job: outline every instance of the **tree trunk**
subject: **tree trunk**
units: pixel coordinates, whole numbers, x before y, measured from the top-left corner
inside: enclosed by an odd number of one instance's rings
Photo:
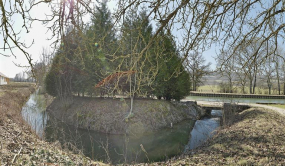
[[[270,78],[268,78],[267,80],[268,88],[268,92],[270,96],[271,94],[271,89]]]
[[[283,95],[285,95],[285,81],[283,84]]]
[[[281,92],[280,81],[278,69],[276,69],[277,74],[276,72],[277,76],[277,82],[278,90],[278,94],[281,95]]]
[[[255,76],[253,86],[253,94],[255,94],[256,82],[256,74]]]
[[[257,75],[257,66],[254,66],[254,79],[253,86],[253,90],[252,91],[254,95],[255,93],[256,81],[257,77],[256,79]]]
[[[281,89],[279,79],[277,80],[278,82],[278,94],[281,95]]]
[[[230,87],[229,92],[230,93],[234,92],[232,90],[232,81],[230,77],[229,82],[230,86],[229,89]]]
[[[131,96],[131,106],[129,115],[131,115],[133,110],[133,96]]]
[[[250,83],[249,87],[250,91],[250,94],[252,94],[252,80],[250,78]]]
[[[195,83],[196,85],[195,80],[194,71],[193,69],[192,77],[193,87],[192,85],[192,90],[195,91],[195,85],[196,87]]]

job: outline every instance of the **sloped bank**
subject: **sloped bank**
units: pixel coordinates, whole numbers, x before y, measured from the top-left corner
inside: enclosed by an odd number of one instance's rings
[[[68,165],[106,165],[102,163],[95,162],[81,154],[75,154],[70,151],[65,149],[61,149],[59,143],[48,143],[37,138],[37,136],[33,133],[28,125],[23,121],[21,113],[22,107],[25,103],[29,97],[31,93],[35,92],[35,84],[27,83],[11,83],[8,85],[0,86],[0,141],[1,144],[0,149],[0,165]]]
[[[233,125],[219,129],[215,135],[211,138],[202,146],[196,149],[187,152],[183,155],[171,159],[171,160],[164,162],[154,163],[154,165],[231,165],[285,165],[285,117],[275,111],[262,108],[251,108],[237,114]]]
[[[79,128],[83,128],[106,133],[119,134],[140,134],[154,131],[164,127],[170,127],[173,125],[186,119],[199,119],[201,115],[202,109],[194,102],[186,102],[184,103],[172,102],[161,100],[139,99],[135,99],[134,102],[132,114],[128,116],[130,109],[130,99],[111,99],[79,97],[75,97],[71,100],[65,100],[55,99],[51,105],[47,109],[50,115],[68,124],[73,125]]]

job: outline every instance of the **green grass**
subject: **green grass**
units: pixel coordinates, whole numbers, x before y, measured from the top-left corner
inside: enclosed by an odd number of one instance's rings
[[[219,87],[216,85],[202,85],[204,86],[200,86],[198,89],[198,91],[205,92],[211,92],[218,93],[219,91]]]
[[[202,85],[204,86],[200,86],[197,91],[200,92],[207,92],[220,93],[220,87],[217,85]],[[255,87],[255,94],[261,94],[265,95],[269,94],[268,89],[269,88],[261,88],[257,87],[256,89]],[[235,86],[232,88],[234,89],[234,93],[242,93],[242,91],[241,87]],[[278,93],[277,89],[273,89],[271,92],[272,95],[278,95]],[[245,87],[245,94],[249,94],[249,88],[247,87]],[[283,91],[281,91],[281,94],[283,94]]]

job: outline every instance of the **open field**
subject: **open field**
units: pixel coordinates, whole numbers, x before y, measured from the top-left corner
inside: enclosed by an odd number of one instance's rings
[[[220,87],[217,85],[203,85],[198,88],[198,92],[207,92],[220,93]],[[265,95],[269,94],[268,89],[269,88],[256,88],[255,91],[256,93],[254,94],[261,94]],[[241,87],[234,86],[233,89],[234,93],[242,93],[242,91]],[[275,89],[271,91],[271,94],[274,95],[278,95],[278,91]],[[249,94],[249,88],[247,87],[245,87],[245,91],[246,93],[244,94]],[[281,94],[283,94],[283,91],[281,91]]]

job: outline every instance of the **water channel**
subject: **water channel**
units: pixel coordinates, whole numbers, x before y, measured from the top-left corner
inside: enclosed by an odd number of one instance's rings
[[[283,99],[271,99],[249,98],[237,98],[219,97],[212,97],[194,96],[188,96],[187,95],[186,100],[201,101],[219,102],[236,103],[272,103],[285,104],[285,100]]]
[[[161,161],[182,153],[183,151],[195,148],[201,144],[213,134],[213,132],[220,124],[218,116],[221,116],[221,111],[217,110],[211,113],[217,118],[205,118],[201,120],[193,121],[195,120],[187,120],[174,125],[173,128],[166,128],[153,133],[140,136],[118,135],[114,135],[101,133],[84,129],[78,129],[73,126],[65,124],[48,115],[45,111],[47,105],[44,96],[39,94],[38,91],[31,95],[25,106],[23,107],[22,112],[23,117],[36,133],[39,137],[48,141],[59,141],[62,145],[71,149],[77,149],[82,151],[87,156],[95,160],[98,160],[106,162],[112,162],[113,164],[120,163],[129,163],[146,162]]]

